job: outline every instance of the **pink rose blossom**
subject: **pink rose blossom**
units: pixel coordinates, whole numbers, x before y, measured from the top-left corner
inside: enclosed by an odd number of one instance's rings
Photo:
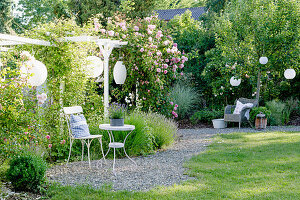
[[[140,52],[144,52],[144,48],[142,48],[141,47]]]
[[[50,139],[50,135],[48,135],[45,137],[49,140]]]
[[[171,100],[170,104],[173,105],[174,104]]]
[[[148,38],[149,42],[152,42],[153,38],[152,40],[152,37],[150,37]]]
[[[157,72],[160,73],[161,72],[161,68],[157,68]]]
[[[174,107],[174,110],[177,110],[177,107]]]
[[[25,135],[29,134],[27,133],[29,132],[24,132]]]
[[[150,22],[151,20],[151,18],[150,17],[146,17],[145,20],[146,21]]]
[[[110,36],[114,36],[114,31],[108,31],[108,35]]]
[[[95,32],[96,31],[98,31],[100,27],[100,25],[97,19],[94,19]]]
[[[153,30],[157,27],[154,25],[148,25],[148,29],[151,30]]]
[[[169,59],[165,59],[165,62],[169,62]]]
[[[153,32],[151,30],[147,30],[147,32],[150,36]]]
[[[66,142],[65,138],[64,140],[61,141],[61,144],[65,144]]]
[[[177,103],[176,105],[175,103],[175,107],[178,107]]]
[[[185,66],[182,64],[180,64],[179,67],[181,69]]]
[[[148,93],[150,93],[150,90],[148,90]]]
[[[48,147],[51,148],[52,148],[52,144],[49,144]]]
[[[159,50],[157,53],[157,56],[162,56],[162,54]]]
[[[182,76],[185,74],[182,72],[179,74]]]
[[[168,71],[166,70],[164,70],[164,74],[167,74]]]
[[[164,41],[163,43],[165,46],[169,44],[169,40]]]
[[[171,51],[169,47],[167,50],[167,53],[170,53]]]
[[[106,32],[106,31],[107,30],[103,29],[98,30],[103,34]]]
[[[177,43],[174,43],[173,46],[176,47],[177,47]]]
[[[137,31],[139,31],[139,27],[138,26],[134,26],[134,30]]]

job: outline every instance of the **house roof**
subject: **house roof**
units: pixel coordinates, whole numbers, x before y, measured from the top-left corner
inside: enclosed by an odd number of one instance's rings
[[[154,11],[158,13],[158,18],[160,19],[167,20],[167,21],[173,18],[174,18],[174,16],[183,14],[186,10],[190,10],[192,12],[192,16],[195,20],[199,20],[199,18],[204,12],[205,14],[205,7],[194,7],[192,8],[175,9],[163,10],[156,10]]]

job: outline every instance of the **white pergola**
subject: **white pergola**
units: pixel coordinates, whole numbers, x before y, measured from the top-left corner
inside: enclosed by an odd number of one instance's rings
[[[62,41],[66,41],[66,42],[70,41],[75,42],[95,42],[99,47],[104,57],[104,116],[106,117],[108,116],[109,98],[109,57],[111,53],[114,48],[119,48],[124,45],[128,45],[128,42],[122,42],[118,40],[104,39],[99,39],[98,37],[94,36],[76,36],[72,37],[66,37],[59,39]],[[10,48],[8,47],[14,45],[31,44],[47,46],[54,46],[48,41],[40,40],[27,38],[16,36],[5,34],[0,34],[0,51],[6,51]]]

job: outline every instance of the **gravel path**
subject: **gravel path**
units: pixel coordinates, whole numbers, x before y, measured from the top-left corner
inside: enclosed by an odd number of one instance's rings
[[[113,190],[148,190],[156,186],[162,185],[167,186],[178,184],[182,181],[194,179],[185,175],[186,169],[181,165],[194,155],[198,154],[204,151],[207,145],[211,143],[211,139],[214,135],[222,133],[241,132],[259,132],[255,129],[243,128],[239,129],[235,128],[218,129],[206,128],[204,129],[182,129],[178,131],[178,140],[170,147],[164,151],[160,151],[153,155],[136,157],[132,159],[137,163],[137,167],[127,158],[116,160],[115,170],[117,175],[115,177],[112,172],[112,160],[107,160],[107,163],[101,167],[101,161],[91,161],[92,169],[89,169],[87,162],[74,162],[67,165],[56,165],[47,171],[47,175],[50,181],[55,181],[65,185],[89,184],[94,187],[99,188],[106,185],[110,185]],[[300,126],[284,127],[269,127],[263,131],[300,131]]]

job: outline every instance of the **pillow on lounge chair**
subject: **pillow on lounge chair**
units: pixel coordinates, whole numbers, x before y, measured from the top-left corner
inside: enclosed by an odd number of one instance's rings
[[[75,138],[79,138],[89,136],[90,134],[88,126],[85,118],[83,114],[77,115],[70,114],[70,126],[72,133],[72,134]]]
[[[239,101],[237,101],[235,109],[233,113],[234,114],[240,114],[243,109],[246,108],[252,108],[253,106],[253,104],[252,103],[248,103],[244,104]]]

